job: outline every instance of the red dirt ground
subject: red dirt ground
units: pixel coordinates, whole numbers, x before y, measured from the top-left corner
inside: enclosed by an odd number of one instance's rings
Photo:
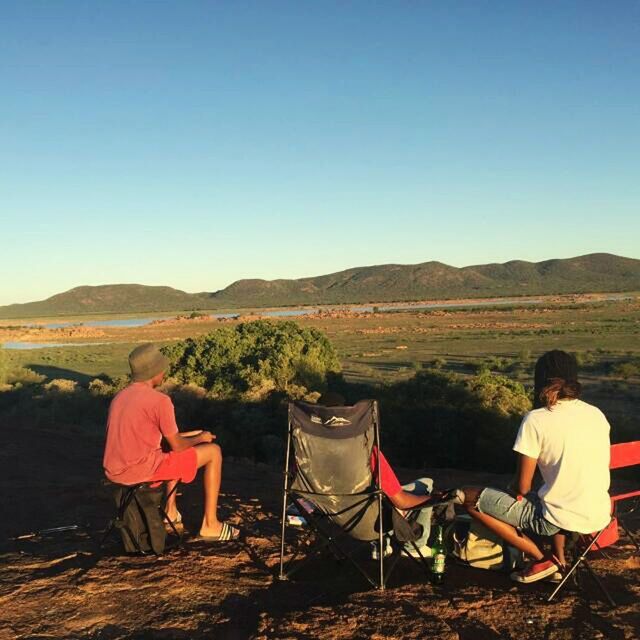
[[[620,605],[612,611],[587,581],[584,590],[570,589],[556,605],[543,603],[551,585],[514,586],[506,575],[450,565],[445,586],[434,589],[408,559],[403,560],[385,592],[372,591],[360,577],[332,560],[318,561],[293,581],[281,582],[274,578],[278,555],[278,512],[281,495],[281,473],[271,468],[240,461],[227,462],[224,472],[222,514],[243,527],[245,541],[215,546],[188,540],[184,548],[159,558],[118,556],[116,546],[100,552],[94,542],[111,513],[110,497],[101,484],[100,464],[101,438],[26,430],[12,434],[5,424],[1,445],[3,516],[0,526],[0,638],[44,640],[197,639],[350,639],[519,640],[634,639],[640,637],[639,559],[625,538],[612,550],[610,559],[594,557],[593,564]],[[181,503],[187,528],[196,528],[202,502],[199,481],[184,488]],[[441,487],[503,479],[499,477],[442,470],[429,472]],[[39,536],[18,540],[13,537],[43,528],[77,523],[89,525],[88,532]],[[404,481],[416,473],[402,472]]]

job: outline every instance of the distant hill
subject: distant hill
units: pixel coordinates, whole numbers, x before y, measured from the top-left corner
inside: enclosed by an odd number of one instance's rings
[[[354,268],[332,274],[302,279],[269,281],[257,279],[240,280],[217,292],[191,294],[168,287],[133,285],[82,286],[41,301],[0,307],[0,318],[9,318],[107,313],[130,313],[218,309],[225,308],[250,308],[310,304],[335,304],[423,300],[433,298],[490,297],[571,293],[640,291],[640,260],[599,253],[567,259],[556,259],[535,263],[519,261],[456,268],[439,262],[427,262],[416,265],[384,265]]]
[[[80,286],[42,301],[11,305],[0,307],[0,318],[17,318],[68,315],[81,315],[109,313],[134,313],[186,310],[207,306],[210,294],[192,294],[165,286],[150,286],[134,284],[118,284],[114,285],[90,286]]]
[[[448,298],[557,294],[562,293],[640,291],[640,261],[607,254],[592,254],[569,259],[557,259],[536,263],[521,261],[456,268],[439,262],[428,262],[416,265],[399,265],[395,264],[355,268],[323,276],[293,280],[241,280],[214,294],[213,298],[219,306],[252,306],[259,307],[298,304],[379,302],[422,300],[432,298]]]

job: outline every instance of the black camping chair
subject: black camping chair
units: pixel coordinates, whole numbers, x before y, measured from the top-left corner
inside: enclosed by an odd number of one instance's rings
[[[414,542],[423,532],[419,524],[403,518],[380,489],[379,463],[374,474],[371,470],[371,457],[374,446],[380,451],[379,418],[377,402],[373,400],[363,400],[352,406],[328,407],[300,402],[289,403],[287,445],[284,480],[279,578],[284,580],[290,577],[318,552],[329,549],[338,559],[348,560],[373,587],[383,589],[399,557],[399,542],[411,542],[419,557],[407,556],[429,572],[429,566]],[[316,534],[318,545],[305,558],[297,562],[300,544],[288,562],[284,562],[287,521],[287,506],[293,503],[309,524],[310,534]],[[345,536],[362,541],[379,543],[378,576],[371,576],[340,543]],[[396,552],[385,561],[384,544],[385,532],[394,529],[392,545]],[[415,518],[422,505],[415,510]],[[315,509],[309,509],[310,502]]]
[[[178,541],[171,548],[182,545],[182,536],[166,513],[165,506],[170,495],[177,490],[177,484],[166,497],[162,498],[164,483],[154,486],[149,483],[141,483],[133,485],[120,485],[110,482],[116,505],[116,514],[110,521],[106,529],[99,546],[103,547],[110,536],[118,532],[121,538],[126,553],[151,554],[160,555],[167,549],[164,522],[168,523]]]

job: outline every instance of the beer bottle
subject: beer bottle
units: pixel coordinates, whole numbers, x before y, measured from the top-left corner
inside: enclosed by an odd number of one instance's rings
[[[432,547],[431,581],[434,584],[441,584],[444,580],[446,560],[446,551],[444,543],[442,525],[438,526],[438,527],[436,540]]]

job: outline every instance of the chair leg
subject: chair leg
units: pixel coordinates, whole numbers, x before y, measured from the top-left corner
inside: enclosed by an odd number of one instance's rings
[[[281,540],[280,549],[279,572],[278,577],[280,580],[284,580],[288,577],[284,571],[284,559],[285,537],[287,523],[286,522],[286,516],[287,492],[285,491],[283,499],[282,515],[281,520]]]
[[[598,540],[607,527],[605,527],[593,538],[576,560],[575,560],[570,569],[548,598],[546,602],[551,602],[554,598],[564,586],[571,576],[574,575],[582,563],[606,597],[612,607],[615,607],[616,605],[599,578],[592,569],[587,559],[587,555],[596,544]]]
[[[564,586],[577,569],[580,563],[581,559],[578,559],[571,567],[570,569],[548,598],[547,597],[547,602],[551,603],[556,595]]]
[[[615,602],[605,587],[601,580],[592,568],[590,564],[586,558],[583,561],[586,568],[588,572],[608,601],[611,607],[614,608],[617,606]]]
[[[640,544],[633,534],[631,532],[624,521],[624,519],[618,516],[618,521],[627,535],[635,546],[638,552],[640,552]]]
[[[116,518],[111,519],[103,536],[99,544],[99,547],[103,547],[110,535],[117,529],[124,529],[134,545],[141,552],[137,543],[131,531],[123,522],[124,513],[133,499],[137,490],[137,486],[133,487],[129,487],[123,491],[118,505]]]

